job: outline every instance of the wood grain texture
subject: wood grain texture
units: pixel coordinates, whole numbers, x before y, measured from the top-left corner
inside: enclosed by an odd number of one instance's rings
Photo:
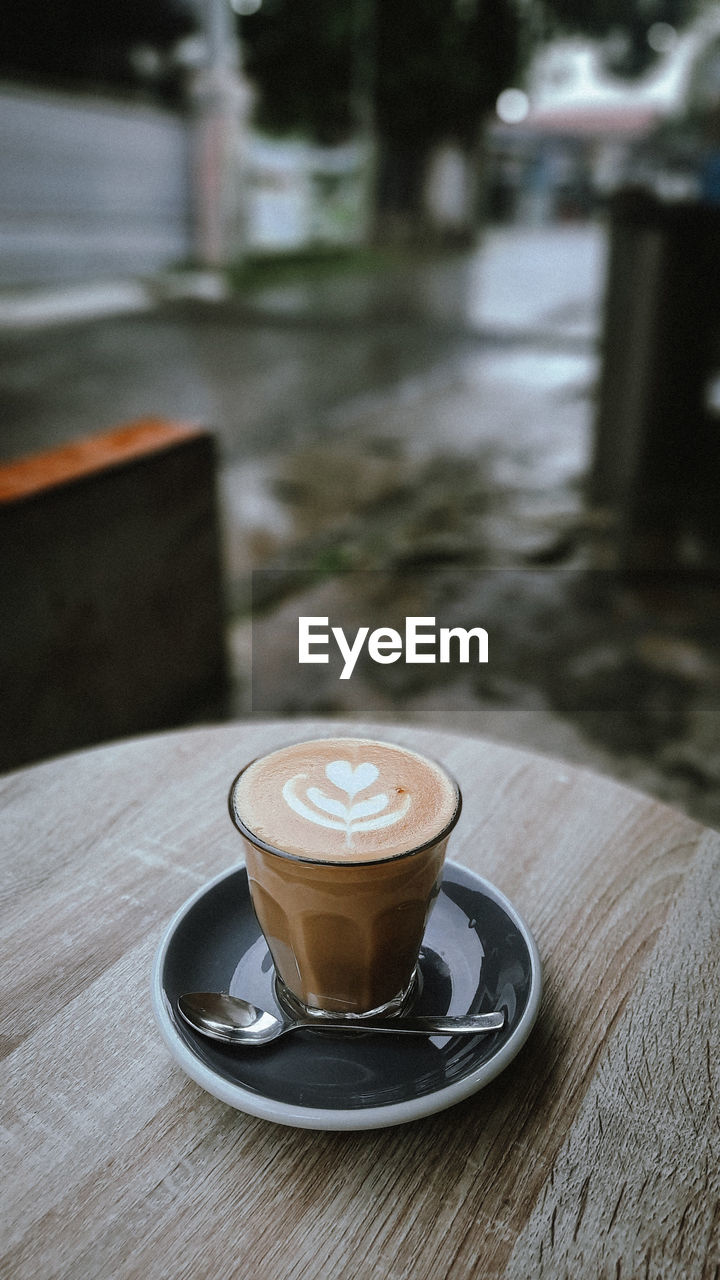
[[[603,1057],[555,1166],[553,1182],[547,1185],[515,1251],[507,1275],[548,1277],[608,1274],[616,1277],[718,1275],[720,1207],[720,1022],[717,1015],[720,986],[720,857],[715,839],[700,847],[698,857],[670,911],[652,958],[626,1005],[609,1052]]]
[[[232,1277],[430,1280],[442,1277],[717,1277],[720,1273],[720,1125],[718,1072],[720,983],[720,836],[616,783],[562,763],[466,737],[378,725],[287,722],[233,725],[140,739],[53,761],[0,779],[3,812],[0,907],[3,953],[2,1048],[2,1276],[90,1278]],[[172,1063],[153,1025],[149,989],[153,954],[170,916],[202,882],[238,860],[242,851],[225,809],[229,781],[257,751],[328,730],[390,737],[440,757],[459,778],[466,803],[449,855],[484,874],[510,896],[533,928],[544,964],[545,994],[537,1027],[517,1060],[482,1092],[448,1111],[396,1129],[327,1134],[284,1128],[236,1112],[203,1092]]]

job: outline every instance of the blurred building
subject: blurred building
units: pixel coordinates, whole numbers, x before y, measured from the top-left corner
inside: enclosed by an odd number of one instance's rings
[[[282,251],[310,245],[353,244],[362,239],[367,229],[371,160],[366,141],[323,148],[297,138],[279,140],[261,136],[251,126],[252,93],[243,76],[233,17],[226,0],[178,0],[177,9],[185,24],[158,27],[156,42],[141,24],[135,41],[131,17],[113,39],[72,43],[53,59],[50,38],[31,51],[32,22],[23,26],[15,8],[13,56],[0,63],[0,287],[9,288],[151,274],[186,263],[217,267],[250,252]],[[187,30],[192,13],[196,26]]]
[[[510,87],[498,100],[497,116],[490,126],[488,141],[488,210],[492,219],[540,223],[555,219],[587,217],[597,210],[614,190],[630,181],[643,183],[664,199],[691,198],[711,189],[703,169],[711,169],[720,119],[720,6],[713,6],[682,33],[664,24],[656,24],[657,61],[647,72],[630,81],[608,71],[608,43],[566,38],[540,47],[530,65],[525,89]]]

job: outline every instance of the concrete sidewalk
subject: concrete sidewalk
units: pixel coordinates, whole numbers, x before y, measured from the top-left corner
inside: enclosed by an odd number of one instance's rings
[[[406,267],[387,275],[345,276],[266,288],[256,295],[257,311],[286,318],[324,315],[355,324],[385,315],[455,325],[472,331],[515,334],[544,328],[547,338],[593,337],[596,329],[596,303],[601,289],[605,263],[605,230],[598,224],[582,224],[566,227],[527,227],[489,228],[477,252]],[[150,278],[106,278],[49,286],[0,290],[0,331],[30,329],[146,311],[165,301],[193,298],[216,303],[230,298],[229,286],[221,271],[168,271]]]

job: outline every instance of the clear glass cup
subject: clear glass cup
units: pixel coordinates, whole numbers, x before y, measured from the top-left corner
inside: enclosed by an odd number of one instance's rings
[[[362,1018],[402,1012],[412,1001],[417,983],[417,963],[428,916],[439,887],[448,839],[461,811],[461,793],[455,781],[438,763],[419,758],[441,774],[453,792],[452,814],[420,844],[383,856],[353,860],[352,854],[335,859],[285,851],[260,838],[238,814],[236,791],[249,765],[238,774],[230,788],[230,815],[244,842],[251,901],[275,965],[277,997],[288,1009],[320,1018],[325,1014]]]

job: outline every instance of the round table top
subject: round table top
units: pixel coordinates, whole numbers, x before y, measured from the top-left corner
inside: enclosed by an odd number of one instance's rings
[[[3,817],[1,847],[3,1165],[5,1178],[0,1274],[22,1277],[293,1277],[408,1277],[713,1276],[720,1263],[720,835],[616,782],[559,761],[480,739],[412,727],[296,720],[238,723],[133,739],[61,758],[0,777]],[[327,733],[388,738],[443,761],[461,784],[465,805],[448,854],[495,884],[528,920],[543,962],[544,994],[537,1024],[516,1059],[482,1091],[442,1112],[396,1127],[341,1133],[290,1128],[237,1111],[205,1092],[174,1063],[154,1024],[149,993],[153,956],[172,916],[195,890],[243,857],[226,809],[229,782],[246,761],[275,745]]]

